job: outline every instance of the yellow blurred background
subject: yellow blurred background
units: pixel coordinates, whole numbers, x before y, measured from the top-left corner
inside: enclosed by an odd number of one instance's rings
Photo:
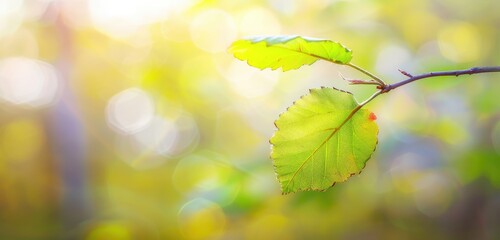
[[[354,51],[353,62],[391,82],[403,80],[398,68],[414,73],[500,64],[500,1],[372,0],[256,0],[0,0],[0,239],[309,239],[499,239],[500,232],[500,74],[493,74],[427,79],[400,88],[380,97],[366,107],[377,113],[380,130],[378,148],[363,172],[325,192],[308,192],[282,196],[269,156],[270,148],[268,141],[274,131],[273,121],[296,99],[315,87],[332,86],[351,91],[360,102],[373,93],[372,87],[346,85],[338,73],[350,78],[363,77],[351,69],[322,62],[293,71],[259,71],[232,57],[226,50],[233,40],[255,35],[296,34],[339,41]]]

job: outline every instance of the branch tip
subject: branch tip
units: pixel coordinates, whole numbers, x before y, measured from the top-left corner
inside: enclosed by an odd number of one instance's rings
[[[339,72],[339,76],[344,80],[349,81],[349,80],[345,78],[341,72]]]
[[[411,78],[413,77],[413,75],[409,73],[408,72],[401,69],[398,69],[399,72],[404,75]]]
[[[382,86],[379,83],[373,80],[367,80],[369,81],[365,80],[351,79],[350,80],[346,80],[348,81],[350,85],[375,85]]]
[[[344,80],[348,82],[351,85],[380,85],[379,83],[373,80],[366,80],[354,79],[350,79],[346,78],[343,74],[339,72],[339,76]]]
[[[470,75],[484,73],[500,72],[500,66],[487,66],[483,67],[473,67],[469,69],[463,70],[447,71],[435,72],[431,72],[418,75],[412,75],[402,70],[397,69],[404,75],[409,77],[408,79],[392,84],[387,85],[382,87],[382,93],[385,93],[402,86],[417,80],[434,77],[445,76],[453,76],[457,77],[463,75]]]

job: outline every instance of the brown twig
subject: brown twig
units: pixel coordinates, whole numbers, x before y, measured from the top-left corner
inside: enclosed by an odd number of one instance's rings
[[[452,76],[469,75],[481,73],[492,72],[500,72],[500,66],[490,66],[488,67],[475,67],[465,70],[449,71],[433,72],[417,75],[412,76],[405,80],[393,84],[385,85],[382,89],[382,93],[386,93],[392,90],[417,80],[434,77],[443,76]],[[401,72],[405,75],[407,75],[403,73],[405,71]]]
[[[345,80],[348,81],[350,85],[379,85],[381,84],[377,82],[372,80],[368,81],[364,80],[350,79],[352,80]]]
[[[349,79],[345,77],[340,73],[339,72],[340,77],[344,80],[348,82],[349,82],[350,85],[380,85],[380,83],[374,80],[367,80],[353,79]],[[380,87],[379,89],[381,89]]]
[[[399,69],[398,70],[399,72],[404,75],[411,78],[412,77],[414,76],[409,73],[403,70]]]

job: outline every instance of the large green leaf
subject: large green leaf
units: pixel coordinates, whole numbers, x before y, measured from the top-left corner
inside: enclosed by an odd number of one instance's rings
[[[261,37],[251,38],[234,42],[229,49],[229,52],[233,53],[236,58],[247,61],[249,65],[256,67],[260,69],[270,68],[274,70],[281,67],[283,71],[297,69],[304,65],[309,65],[321,59],[333,62],[339,64],[348,64],[352,57],[352,52],[348,49],[339,43],[328,40],[308,38],[297,36],[274,36],[270,37]]]
[[[309,94],[304,96],[297,101],[282,114],[275,123],[278,129],[270,141],[272,145],[272,151],[271,156],[284,194],[306,190],[317,190],[322,191],[327,189],[336,183],[345,181],[351,176],[360,172],[375,149],[377,142],[378,127],[374,120],[376,119],[375,115],[367,110],[361,109],[354,114],[351,119],[347,118],[358,105],[351,93],[331,88],[311,89]]]

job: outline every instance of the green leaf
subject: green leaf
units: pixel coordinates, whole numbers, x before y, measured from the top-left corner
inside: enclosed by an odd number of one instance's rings
[[[375,150],[377,142],[378,127],[374,120],[377,118],[369,110],[361,109],[349,118],[354,109],[359,106],[351,93],[332,88],[322,88],[320,89],[311,89],[309,94],[304,96],[296,102],[283,113],[279,117],[275,124],[278,129],[270,141],[272,145],[272,151],[271,155],[283,194],[299,191],[310,190],[324,191],[336,183],[345,181],[351,176],[361,172],[370,156]]]
[[[328,40],[308,38],[297,36],[273,36],[269,37],[258,37],[235,41],[229,48],[229,52],[233,53],[236,58],[247,61],[249,65],[262,69],[269,68],[275,70],[281,67],[283,71],[297,69],[304,65],[309,65],[320,59],[326,60],[338,64],[348,64],[352,57],[352,52],[348,49],[339,43]]]

